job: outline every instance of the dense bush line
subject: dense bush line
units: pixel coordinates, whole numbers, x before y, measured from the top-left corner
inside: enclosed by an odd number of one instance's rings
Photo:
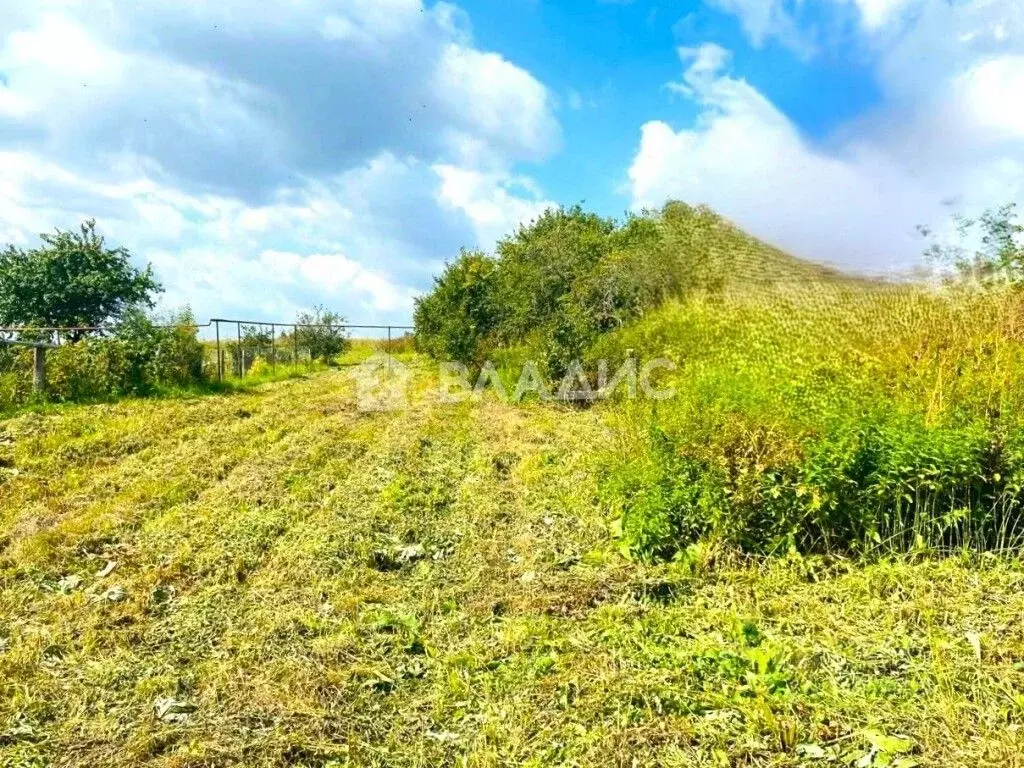
[[[549,210],[537,220],[498,243],[495,257],[477,251],[465,252],[437,279],[433,291],[417,301],[415,314],[416,342],[420,349],[437,358],[477,366],[504,350],[518,348],[547,367],[548,374],[560,375],[573,360],[579,359],[600,335],[628,323],[681,289],[680,278],[686,273],[666,249],[662,220],[675,214],[694,219],[706,214],[678,204],[664,213],[628,217],[622,224],[575,208]]]
[[[138,309],[126,312],[121,322],[105,335],[87,336],[48,351],[46,363],[47,399],[59,401],[93,400],[126,395],[147,395],[161,388],[189,386],[202,383],[205,377],[204,364],[205,348],[198,338],[192,315],[186,311],[162,319],[159,324]],[[32,400],[32,350],[21,347],[0,347],[0,412]]]

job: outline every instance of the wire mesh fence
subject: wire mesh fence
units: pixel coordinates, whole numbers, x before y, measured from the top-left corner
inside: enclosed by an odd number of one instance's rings
[[[266,322],[216,318],[211,321],[213,338],[207,342],[208,352],[205,365],[211,377],[220,380],[272,373],[289,368],[309,370],[319,364],[355,365],[376,354],[393,355],[412,351],[412,326],[337,324],[270,323]]]
[[[310,372],[320,367],[357,365],[377,355],[395,355],[412,351],[411,326],[282,323],[216,318],[202,324],[147,325],[142,330],[96,327],[0,328],[0,412],[34,400],[72,400],[107,397],[120,394],[141,394],[167,386],[191,386]]]

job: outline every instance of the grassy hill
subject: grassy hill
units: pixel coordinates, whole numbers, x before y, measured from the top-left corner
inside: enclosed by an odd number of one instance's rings
[[[618,475],[612,495],[639,550],[667,554],[708,535],[755,551],[844,551],[950,549],[994,550],[1020,547],[1024,420],[1021,293],[1014,288],[935,287],[848,279],[826,273],[796,280],[772,278],[796,267],[774,260],[780,271],[754,280],[747,273],[714,290],[693,290],[599,340],[589,356],[620,361],[628,350],[642,359],[668,358],[677,368],[668,381],[676,395],[664,403],[636,402],[623,405],[621,422],[632,443],[621,452],[633,458]],[[767,269],[753,260],[743,263],[756,272]]]
[[[619,409],[505,404],[492,396],[462,404],[439,403],[432,365],[415,361],[408,410],[361,414],[347,373],[329,372],[236,393],[179,400],[138,400],[18,416],[0,425],[0,765],[135,766],[737,765],[816,765],[824,758],[867,765],[1012,765],[1022,750],[1024,640],[1015,628],[1024,609],[1024,571],[1016,560],[995,557],[903,558],[866,562],[796,555],[760,560],[708,545],[673,563],[646,564],[624,557],[610,518],[598,499]]]
[[[675,369],[660,381],[675,394],[665,402],[643,397],[618,404],[618,455],[605,470],[601,499],[620,516],[628,544],[638,557],[669,558],[708,540],[748,552],[863,553],[1017,549],[1024,541],[1024,399],[1021,284],[889,282],[848,275],[794,258],[748,235],[708,210],[671,202],[664,209],[616,223],[573,210],[550,212],[500,243],[494,257],[469,253],[451,266],[417,308],[417,341],[430,354],[481,368],[496,360],[510,392],[527,364],[538,362],[557,392],[559,378],[581,363],[591,380],[632,360]],[[988,264],[1015,263],[1018,246],[1011,242]]]

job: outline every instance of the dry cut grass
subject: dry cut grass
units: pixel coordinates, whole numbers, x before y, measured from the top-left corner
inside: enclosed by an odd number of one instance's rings
[[[410,409],[387,413],[359,413],[347,372],[333,371],[225,395],[80,407],[0,421],[0,766],[111,766],[768,765],[1019,765],[1024,713],[1024,568],[1006,557],[856,563],[821,559],[741,560],[698,548],[675,564],[645,566],[626,559],[597,499],[598,457],[611,440],[603,411],[480,403],[441,405],[424,363],[418,363]]]

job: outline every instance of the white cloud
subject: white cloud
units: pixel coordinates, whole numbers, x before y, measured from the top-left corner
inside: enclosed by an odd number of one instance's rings
[[[994,57],[979,63],[954,80],[954,90],[960,102],[979,130],[992,132],[996,138],[1024,139],[1024,55],[1017,54]]]
[[[360,200],[353,195],[352,178],[338,178],[327,188],[284,191],[275,202],[255,208],[230,197],[187,195],[144,178],[127,177],[117,183],[98,183],[75,175],[36,156],[0,152],[0,165],[5,171],[0,191],[0,234],[24,246],[34,245],[34,232],[50,230],[54,224],[71,227],[99,208],[103,210],[102,230],[116,241],[130,244],[139,261],[152,261],[168,290],[165,306],[190,304],[205,316],[233,312],[251,317],[253,307],[276,308],[289,313],[272,319],[288,319],[295,309],[322,302],[371,316],[400,320],[408,317],[416,290],[339,252],[316,252],[346,242],[358,250],[369,244],[352,235],[360,226]],[[399,168],[391,158],[384,158],[359,172],[363,187],[372,187],[375,177],[385,180]],[[250,255],[267,242],[277,242],[312,252],[265,249],[255,258]],[[367,220],[365,234],[373,248],[383,242],[372,230],[383,223]],[[376,252],[377,260],[401,274],[401,261]],[[406,273],[421,283],[423,276]]]
[[[288,283],[294,283],[302,280],[336,294],[348,291],[367,297],[373,309],[389,312],[399,311],[410,314],[416,292],[395,284],[384,275],[369,269],[339,253],[305,255],[289,252],[268,250],[259,255],[259,264],[267,270],[267,277]]]
[[[476,243],[489,250],[501,237],[512,232],[521,224],[529,223],[549,208],[557,207],[554,202],[540,199],[539,191],[528,180],[512,178],[498,174],[487,174],[448,165],[435,165],[434,170],[441,179],[440,198],[449,208],[463,212],[474,226]],[[515,195],[516,186],[530,197],[526,198]]]
[[[640,147],[629,172],[635,207],[656,206],[671,198],[706,203],[759,236],[804,257],[883,270],[921,249],[913,226],[930,219],[936,208],[930,205],[928,193],[869,148],[849,148],[841,157],[827,154],[810,147],[790,120],[748,83],[722,74],[711,66],[726,61],[718,47],[680,51],[685,61],[692,62],[683,79],[703,110],[694,129],[676,131],[660,120],[643,125]]]
[[[670,89],[683,95],[701,98],[701,92],[713,87],[714,83],[722,69],[727,65],[731,58],[731,52],[715,43],[706,43],[697,47],[684,47],[679,49],[678,53],[682,61],[689,64],[684,72],[682,83],[668,83]]]
[[[919,262],[923,244],[914,230],[918,224],[943,227],[954,208],[969,213],[1024,198],[1024,117],[1017,94],[1024,84],[1024,33],[1019,6],[1010,0],[975,0],[948,6],[921,1],[909,16],[910,3],[877,4],[863,9],[865,27],[885,17],[892,28],[868,30],[886,103],[873,113],[840,129],[830,141],[812,143],[785,114],[746,81],[726,74],[728,53],[714,44],[679,51],[686,68],[681,82],[669,86],[696,102],[700,111],[692,128],[676,130],[660,120],[646,123],[629,174],[634,206],[656,205],[671,197],[709,204],[756,234],[802,256],[875,271],[906,268]]]
[[[494,229],[534,208],[540,195],[518,182],[513,170],[519,161],[542,159],[559,145],[552,95],[535,77],[502,56],[475,48],[463,13],[453,5],[412,0],[304,0],[271,8],[248,0],[191,0],[187,3],[41,0],[0,17],[0,241],[31,245],[37,233],[95,217],[108,237],[129,247],[140,261],[152,261],[167,288],[166,305],[190,303],[200,316],[235,313],[287,320],[295,309],[325,302],[355,320],[407,321],[413,295],[429,285],[432,270],[462,246],[493,245]]]
[[[810,56],[815,51],[815,46],[810,36],[803,31],[797,20],[797,15],[804,4],[803,0],[708,0],[708,4],[721,11],[738,17],[745,33],[756,48],[761,48],[769,39],[776,39],[802,56]]]
[[[736,17],[748,39],[755,48],[760,48],[770,41],[776,41],[803,58],[810,58],[859,32],[877,39],[891,39],[901,33],[905,22],[918,16],[941,12],[958,13],[971,4],[971,0],[869,0],[704,0],[708,6]],[[982,0],[973,4],[984,6],[1000,5],[1002,0]]]
[[[98,181],[75,174],[34,154],[0,151],[0,240],[28,247],[35,244],[35,233],[74,226],[91,215],[99,218],[102,231],[115,242],[127,244],[140,263],[152,262],[167,290],[162,303],[167,308],[188,304],[202,317],[240,315],[248,319],[289,320],[297,309],[322,303],[340,310],[355,321],[406,323],[410,317],[413,297],[429,284],[431,275],[463,245],[492,247],[496,238],[544,207],[530,181],[451,166],[429,167],[413,159],[400,160],[386,153],[347,173],[300,187],[279,189],[271,201],[256,206],[232,197],[213,194],[194,195],[161,184],[127,166],[116,181]]]
[[[253,200],[300,178],[342,172],[384,152],[444,162],[502,167],[521,160],[540,160],[558,146],[559,131],[549,90],[532,75],[499,55],[475,49],[456,8],[442,3],[427,8],[420,0],[308,0],[273,8],[239,0],[170,4],[148,0],[128,5],[106,0],[86,4],[41,0],[35,14],[22,10],[0,41],[0,68],[6,84],[0,87],[0,145],[14,139],[76,170],[102,171],[113,159],[126,152],[148,157],[179,186],[230,193]]]
[[[916,0],[853,0],[860,12],[863,25],[870,29],[879,28],[897,16],[901,10],[912,4]]]
[[[433,84],[442,102],[452,115],[452,124],[447,133],[459,159],[464,162],[489,164],[493,159],[478,151],[482,147],[497,147],[512,156],[537,160],[542,159],[555,149],[560,129],[552,114],[552,101],[547,89],[527,72],[494,53],[486,53],[454,43],[447,46],[435,75]]]

